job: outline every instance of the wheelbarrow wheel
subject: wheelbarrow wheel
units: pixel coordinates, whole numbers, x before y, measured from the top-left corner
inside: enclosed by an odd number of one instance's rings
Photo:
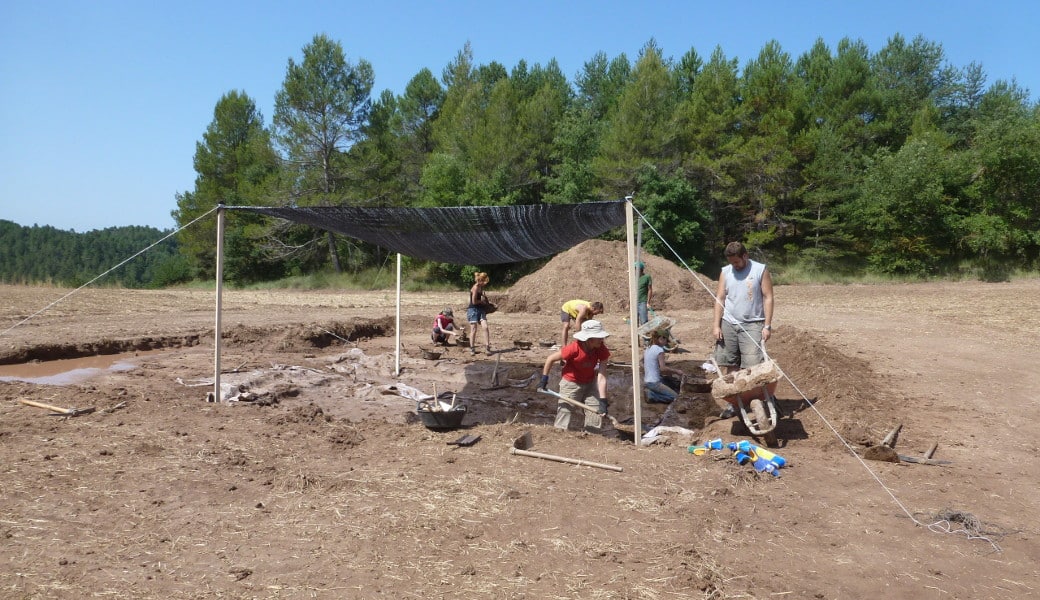
[[[750,417],[756,421],[756,428],[760,430],[767,429],[769,430],[762,433],[762,437],[767,447],[771,448],[775,448],[779,447],[778,440],[766,407],[766,403],[762,400],[755,399],[750,402],[751,413]]]
[[[755,422],[755,429],[761,430],[770,427],[770,421],[765,405],[763,401],[759,399],[752,399],[750,402],[751,415],[749,415]]]

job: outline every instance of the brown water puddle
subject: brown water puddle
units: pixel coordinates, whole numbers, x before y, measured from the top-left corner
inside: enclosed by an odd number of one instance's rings
[[[133,360],[149,355],[160,354],[163,350],[154,350],[120,354],[106,355],[8,365],[0,365],[0,381],[16,381],[48,385],[68,385],[81,382],[105,372],[127,371],[137,367]]]

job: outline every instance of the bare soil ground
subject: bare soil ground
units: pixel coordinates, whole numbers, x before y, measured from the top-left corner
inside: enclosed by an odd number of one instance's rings
[[[463,315],[465,293],[403,294],[400,375],[395,377],[395,293],[228,291],[223,298],[222,381],[243,391],[250,402],[206,403],[213,376],[214,293],[199,291],[82,290],[13,328],[69,290],[0,286],[0,365],[127,352],[135,367],[61,385],[0,379],[0,598],[916,598],[1030,598],[1040,596],[1040,345],[1040,281],[937,283],[911,285],[779,286],[771,352],[789,378],[780,385],[780,453],[790,462],[779,479],[757,473],[723,453],[693,456],[687,445],[713,438],[746,439],[733,420],[720,421],[709,394],[689,389],[665,422],[697,430],[645,448],[613,433],[553,430],[554,401],[524,381],[539,369],[548,351],[537,343],[557,339],[559,303],[573,297],[604,301],[614,361],[629,362],[625,291],[623,246],[596,242],[576,247],[508,290],[489,288],[502,309],[490,316],[493,354],[449,346],[438,360],[423,360],[434,315],[446,305]],[[681,349],[668,359],[697,375],[709,347],[712,283],[654,257],[645,257],[660,294],[659,313],[675,318]],[[390,391],[454,392],[468,410],[461,430],[433,432],[418,422],[415,401]],[[937,442],[942,466],[862,460],[858,455],[900,424],[897,453],[919,456]],[[513,440],[528,430],[538,452],[623,467],[621,472],[509,454]],[[611,371],[611,415],[632,416],[630,372],[619,367]],[[18,399],[98,410],[75,418],[55,417]],[[662,405],[642,405],[644,426],[663,418]],[[471,448],[449,445],[464,434],[481,436]],[[534,342],[530,350],[517,349],[513,340]]]

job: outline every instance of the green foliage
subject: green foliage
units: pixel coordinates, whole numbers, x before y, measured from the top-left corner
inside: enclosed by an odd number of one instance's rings
[[[288,193],[299,206],[344,205],[348,199],[350,166],[345,154],[360,138],[371,107],[370,93],[374,82],[374,72],[370,63],[362,59],[355,65],[347,61],[341,44],[323,35],[316,35],[310,44],[303,48],[303,60],[299,64],[290,57],[282,87],[276,94],[273,127],[275,138],[288,159],[287,168],[291,173]],[[303,244],[296,244],[284,256],[295,256],[307,263],[319,262],[326,252],[336,272],[341,270],[338,242],[332,233],[307,230],[311,235]],[[297,231],[290,235],[297,238],[307,232]]]
[[[386,91],[371,99],[374,70],[366,61],[348,62],[339,43],[319,34],[303,50],[303,61],[289,60],[282,89],[276,95],[272,132],[266,132],[251,100],[238,91],[222,98],[195,155],[196,188],[178,196],[177,224],[184,225],[221,203],[322,205],[437,206],[574,203],[634,196],[636,205],[665,239],[647,238],[649,251],[669,255],[665,243],[691,264],[715,266],[727,241],[742,240],[773,265],[785,265],[799,277],[847,277],[869,269],[872,277],[970,276],[999,279],[1010,274],[1009,264],[1035,270],[1040,260],[1040,109],[1017,84],[999,81],[987,88],[981,64],[957,68],[946,64],[942,46],[918,36],[910,41],[897,34],[873,54],[863,41],[844,38],[832,50],[821,40],[796,58],[771,40],[743,67],[717,47],[706,59],[692,49],[673,61],[651,38],[635,60],[595,53],[570,83],[554,59],[545,65],[476,63],[468,42],[442,70],[439,82],[428,68],[418,71],[400,97]],[[239,283],[323,273],[322,286],[332,272],[364,273],[386,263],[388,251],[310,228],[261,218],[229,215],[226,245],[228,279]],[[488,270],[495,287],[514,280],[545,261],[481,267],[411,263],[417,285],[470,285],[474,270]],[[206,220],[178,234],[192,275],[210,277],[214,264],[212,222]],[[172,261],[162,280],[182,280],[186,265]]]
[[[215,278],[216,258],[216,218],[199,219],[218,205],[263,205],[269,189],[275,185],[279,171],[279,160],[253,100],[241,92],[229,92],[219,100],[214,110],[214,117],[196,148],[194,163],[197,174],[194,191],[177,194],[177,208],[171,214],[182,229],[178,234],[181,251],[187,259],[189,268],[193,276],[209,279]],[[242,215],[237,219],[227,219],[224,236],[236,241],[246,239],[254,244],[259,238],[260,217]],[[256,257],[239,256],[239,251],[250,255],[254,252],[241,243],[225,249],[225,255],[230,261],[242,263]],[[228,276],[233,282],[240,276],[248,280],[250,276],[246,270],[234,268]]]
[[[707,261],[704,227],[710,217],[707,207],[696,196],[696,192],[686,180],[676,176],[663,177],[654,166],[644,166],[637,178],[637,198],[635,202],[640,211],[661,237],[654,236],[645,239],[644,246],[651,253],[663,256],[671,256],[673,251],[692,269],[699,269]],[[670,249],[664,246],[662,238],[669,243]]]
[[[48,283],[77,287],[93,280],[110,270],[108,274],[96,281],[100,285],[118,285],[132,288],[153,287],[164,284],[165,280],[184,280],[185,269],[182,264],[178,272],[176,262],[178,258],[177,243],[173,238],[158,242],[171,233],[153,228],[136,226],[115,227],[81,233],[59,230],[49,226],[21,226],[9,221],[0,220],[0,281],[17,284]],[[153,245],[150,251],[142,252]]]
[[[191,281],[193,277],[193,271],[190,259],[186,256],[182,254],[176,254],[168,257],[164,260],[156,265],[153,278],[146,286],[155,289],[165,288],[187,283]]]
[[[550,175],[546,181],[546,193],[543,197],[543,202],[564,204],[579,203],[596,197],[594,191],[599,185],[591,162],[596,155],[602,126],[593,120],[591,111],[587,108],[573,106],[562,115],[550,154]]]
[[[921,276],[934,274],[941,263],[947,259],[954,241],[951,228],[956,220],[953,200],[947,187],[951,177],[942,149],[932,139],[910,140],[898,153],[882,155],[868,171],[860,198],[852,205],[849,214],[852,225],[861,231],[859,239],[868,241],[868,261],[872,269],[884,273],[901,273]]]
[[[673,131],[672,120],[677,98],[671,63],[665,60],[656,44],[652,40],[643,49],[631,75],[631,80],[623,87],[613,108],[608,114],[611,126],[604,131],[597,158],[593,164],[598,180],[602,182],[601,197],[623,197],[635,189],[637,173],[648,162],[663,170],[668,168]]]

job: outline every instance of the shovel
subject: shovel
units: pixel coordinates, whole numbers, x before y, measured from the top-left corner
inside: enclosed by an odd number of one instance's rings
[[[538,393],[548,394],[555,397],[561,401],[594,414],[600,414],[596,410],[582,403],[569,399],[554,391],[547,388],[538,388]],[[635,430],[634,427],[630,427],[621,423],[611,415],[607,414],[602,416],[606,416],[611,422],[615,429],[626,433],[633,434]]]

